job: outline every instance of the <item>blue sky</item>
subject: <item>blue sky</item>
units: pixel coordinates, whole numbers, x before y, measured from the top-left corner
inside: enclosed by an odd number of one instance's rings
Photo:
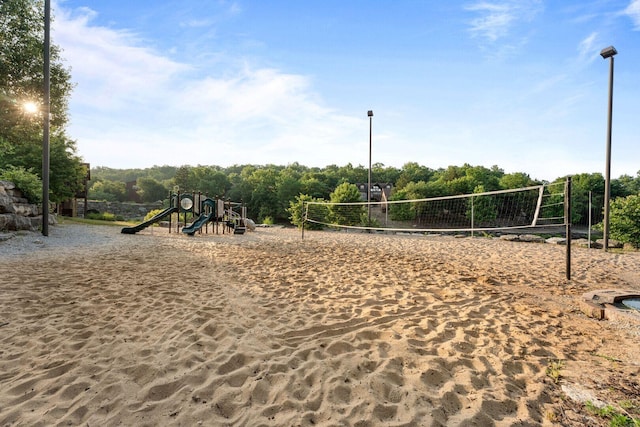
[[[604,172],[606,139],[609,62],[598,55],[602,47],[616,46],[614,92],[612,177],[640,172],[640,0],[552,1],[483,0],[455,1],[403,0],[269,0],[164,0],[53,0],[52,41],[60,46],[76,87],[71,98],[69,135],[76,140],[80,155],[94,166],[137,168],[164,165],[300,164],[319,167],[348,164],[369,166],[369,110],[373,110],[372,162],[397,167],[411,161],[433,168],[466,164],[502,167],[507,172],[526,172],[533,178],[551,180],[566,174]]]

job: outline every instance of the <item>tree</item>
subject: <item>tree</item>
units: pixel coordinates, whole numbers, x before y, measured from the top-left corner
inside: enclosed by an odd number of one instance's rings
[[[161,200],[166,200],[168,193],[168,189],[158,181],[152,178],[139,178],[137,181],[137,185],[140,189],[139,192],[144,202],[155,202]]]
[[[25,113],[24,104],[28,101],[38,103],[41,111],[44,92],[43,78],[44,8],[41,0],[1,0],[0,5],[0,146],[5,154],[0,156],[0,170],[15,167],[31,170],[42,176],[42,128],[41,117]],[[74,196],[83,178],[84,172],[79,159],[75,154],[75,142],[66,136],[64,129],[67,122],[67,106],[72,87],[70,72],[63,65],[59,47],[51,44],[50,53],[50,110],[51,114],[50,131],[50,197],[52,201],[60,201]]]
[[[201,192],[211,197],[221,197],[226,195],[227,191],[231,188],[231,184],[225,173],[221,171],[217,168],[212,166],[199,166],[191,169],[190,174],[193,178],[191,180],[194,186],[194,190]]]
[[[193,191],[195,190],[196,183],[192,173],[191,172],[191,167],[187,165],[183,165],[177,170],[173,180],[174,185],[178,187],[178,188],[181,193]]]
[[[278,207],[276,220],[284,220],[288,219],[288,209],[292,201],[301,194],[302,186],[299,173],[294,171],[288,168],[282,170],[276,180],[276,192]]]
[[[408,162],[403,165],[402,169],[398,178],[395,182],[395,188],[401,189],[410,182],[420,182],[418,181],[428,182],[432,178],[434,174],[433,170],[423,166],[421,166],[416,162]]]
[[[610,208],[610,236],[614,239],[618,240],[624,243],[630,243],[636,248],[640,248],[640,195],[631,195],[626,197],[617,198],[611,201]]]
[[[497,208],[495,199],[490,196],[484,195],[486,196],[474,196],[467,205],[466,215],[469,220],[473,219],[474,226],[485,226],[492,225],[492,223],[497,217]],[[480,185],[474,189],[474,193],[482,193],[486,192],[484,186]]]
[[[89,190],[89,198],[97,200],[116,201],[123,202],[126,198],[126,186],[124,182],[120,182],[107,180],[101,180],[93,183]]]
[[[315,198],[305,194],[301,194],[291,201],[287,210],[291,223],[299,228],[303,226],[305,215],[304,209],[307,202],[322,202],[323,200]],[[316,214],[315,219],[322,222],[326,221],[326,208],[322,205],[315,205],[316,211],[322,211],[325,215],[320,215]],[[310,222],[304,228],[318,230],[323,228],[322,224]]]
[[[330,218],[333,223],[344,225],[357,225],[361,223],[362,217],[366,210],[364,205],[332,205],[330,208]],[[356,184],[342,183],[330,194],[330,201],[333,203],[348,203],[361,202],[360,193]]]
[[[501,189],[514,189],[526,187],[536,185],[535,181],[531,179],[529,175],[525,173],[518,172],[516,173],[506,174],[502,176],[499,180],[499,185]]]
[[[277,184],[279,173],[278,168],[272,165],[259,168],[252,167],[243,169],[242,175],[249,174],[245,181],[251,191],[248,198],[241,200],[246,203],[250,216],[257,218],[258,222],[263,222],[265,218],[269,217],[272,219],[286,218],[286,207],[278,205]]]
[[[604,205],[604,192],[605,182],[601,173],[583,173],[572,176],[572,216],[571,220],[573,224],[587,224],[589,215],[589,194],[591,191],[592,197],[593,212],[601,212]]]

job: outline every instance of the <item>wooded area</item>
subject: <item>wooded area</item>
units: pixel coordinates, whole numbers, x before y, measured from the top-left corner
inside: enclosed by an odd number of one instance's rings
[[[92,179],[89,194],[90,198],[114,201],[134,200],[126,190],[126,182],[135,182],[138,200],[148,202],[166,199],[170,190],[177,186],[184,192],[199,191],[211,197],[221,197],[245,203],[250,217],[258,221],[288,222],[291,216],[286,209],[302,195],[310,199],[330,200],[332,194],[341,183],[368,183],[368,168],[349,164],[343,166],[331,165],[324,168],[313,168],[294,163],[286,166],[270,165],[235,165],[231,167],[207,166],[156,166],[145,169],[114,169],[106,167],[93,168],[91,172]],[[372,183],[391,183],[393,187],[391,199],[396,200],[418,199],[525,187],[542,183],[521,172],[507,174],[496,165],[490,168],[465,164],[461,166],[450,166],[445,169],[432,169],[414,162],[407,162],[402,168],[386,167],[380,163],[372,164]],[[604,177],[599,173],[573,175],[573,224],[586,224],[588,216],[589,191],[592,193],[593,222],[601,222],[604,193]],[[635,177],[625,176],[612,180],[612,199],[640,194],[640,173]],[[552,182],[564,181],[566,177],[562,176]]]

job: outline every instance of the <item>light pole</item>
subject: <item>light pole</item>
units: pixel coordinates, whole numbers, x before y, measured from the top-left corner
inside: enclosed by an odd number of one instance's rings
[[[369,159],[368,180],[367,195],[368,217],[368,222],[367,226],[370,226],[371,222],[371,207],[370,203],[371,201],[371,182],[372,160],[372,123],[373,111],[369,110],[367,114],[370,120],[369,145]]]
[[[42,165],[42,201],[43,205],[42,222],[42,236],[48,236],[49,232],[49,189],[50,179],[49,175],[50,159],[49,139],[50,103],[50,0],[45,0],[44,21],[44,62],[43,71],[44,77],[43,128]]]
[[[609,86],[608,107],[607,141],[606,146],[605,189],[604,225],[603,236],[603,247],[604,251],[608,251],[609,229],[610,193],[610,179],[611,157],[612,116],[613,98],[614,57],[617,53],[617,50],[612,46],[610,46],[601,50],[600,55],[605,59],[610,58]]]

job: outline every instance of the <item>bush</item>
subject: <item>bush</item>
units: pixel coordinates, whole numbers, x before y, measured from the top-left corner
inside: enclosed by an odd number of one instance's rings
[[[322,201],[322,199],[317,199],[305,194],[301,194],[296,197],[295,201],[290,201],[290,205],[287,210],[291,223],[299,228],[302,228],[304,220],[304,207],[305,203],[311,201],[315,202]],[[324,227],[320,224],[314,223],[308,223],[304,226],[308,229],[321,229]]]
[[[31,169],[27,170],[22,167],[17,167],[9,166],[4,170],[0,172],[0,179],[13,182],[17,188],[21,191],[23,195],[30,203],[37,204],[42,202],[42,183],[40,179]]]
[[[624,243],[629,243],[636,248],[640,248],[640,195],[632,195],[622,198],[617,198],[611,201],[609,221],[610,227],[610,237]]]
[[[148,212],[145,216],[143,220],[143,222],[148,220],[152,218],[164,210],[165,209],[156,209]]]
[[[341,225],[359,225],[361,222],[361,216],[366,210],[364,205],[330,205],[329,215],[331,222]],[[332,203],[352,203],[361,201],[359,191],[356,185],[347,183],[342,183],[330,195],[330,199]]]
[[[118,215],[118,216],[112,213],[106,212],[104,213],[88,213],[86,216],[87,219],[89,219],[107,221],[123,221],[124,219],[123,217]]]

